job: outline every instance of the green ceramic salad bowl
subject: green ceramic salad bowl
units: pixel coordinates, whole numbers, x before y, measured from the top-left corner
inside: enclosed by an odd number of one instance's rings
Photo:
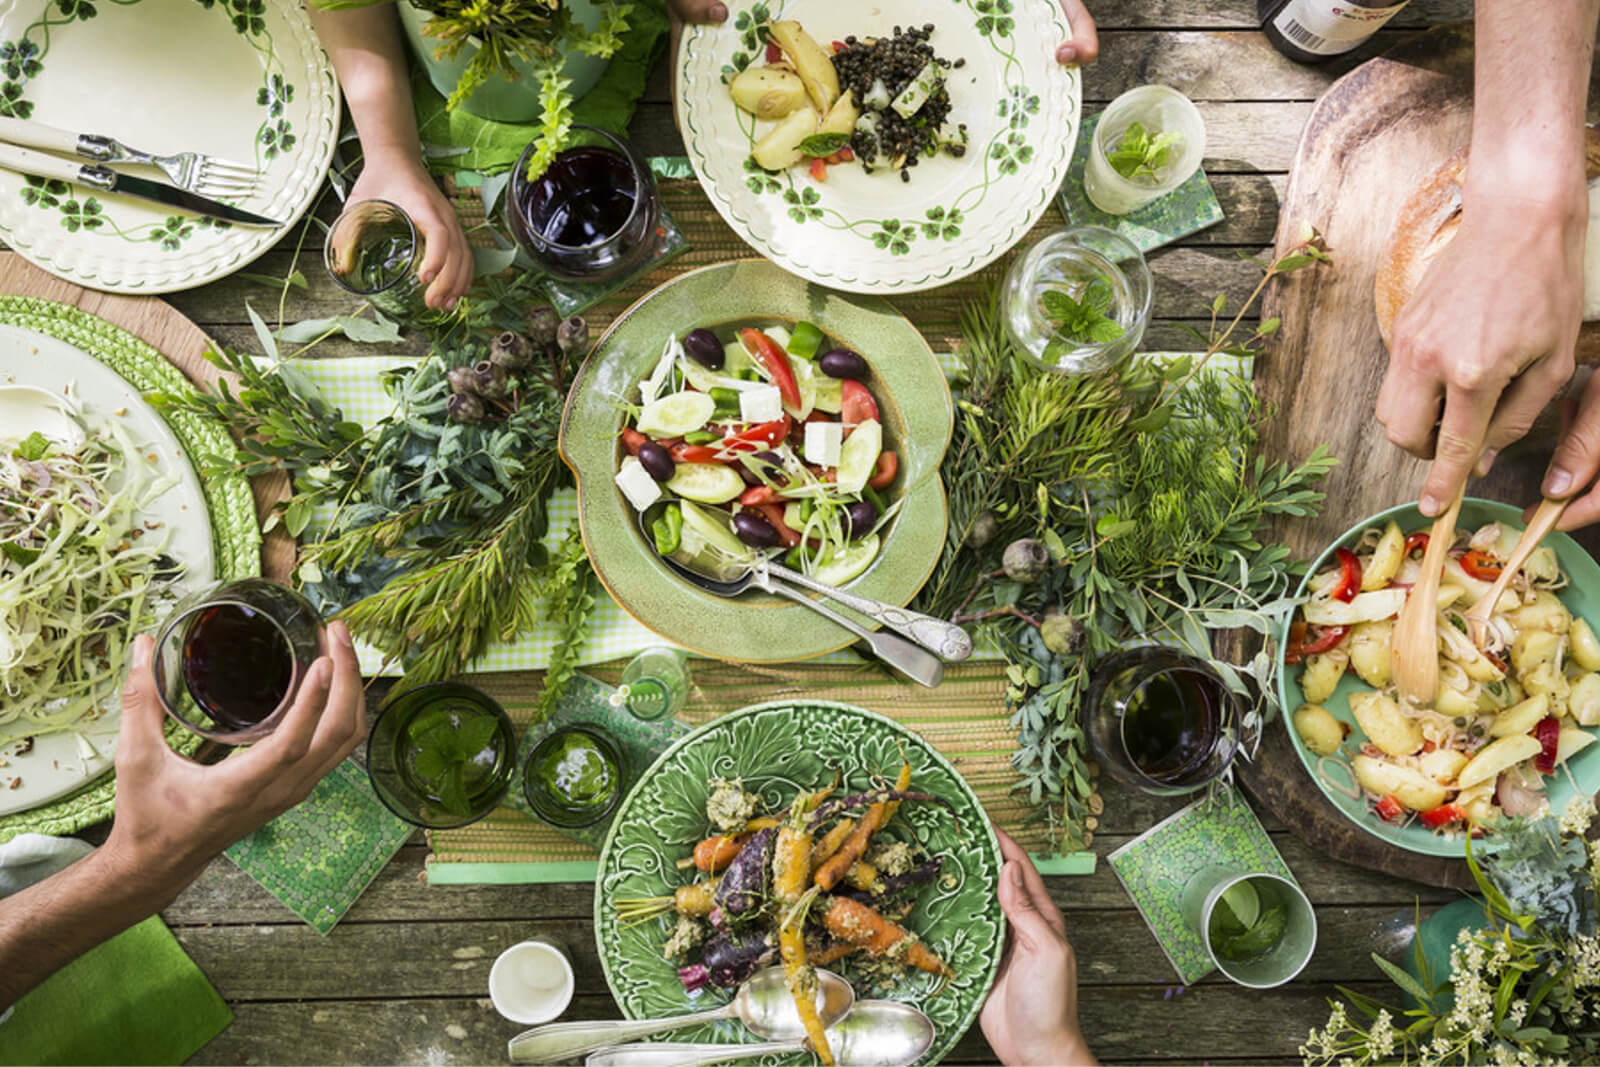
[[[718,597],[671,571],[639,530],[635,511],[614,482],[622,457],[623,396],[637,398],[636,385],[654,369],[668,338],[705,326],[725,333],[735,326],[811,321],[831,339],[860,353],[868,361],[884,427],[884,447],[898,451],[901,469],[888,492],[901,508],[882,532],[882,547],[869,568],[848,585],[855,592],[901,606],[909,602],[931,573],[944,546],[949,517],[938,469],[951,437],[953,420],[950,393],[939,361],[911,322],[878,298],[834,292],[801,280],[766,261],[746,260],[713,265],[687,273],[655,289],[616,319],[578,372],[567,401],[558,448],[576,477],[582,538],[600,580],[624,610],[659,635],[701,654],[726,660],[779,662],[812,658],[848,646],[855,638],[803,606],[754,590],[732,599]]]
[[[1464,855],[1466,836],[1458,833],[1447,837],[1431,830],[1415,819],[1402,826],[1381,820],[1364,798],[1333,787],[1320,770],[1323,759],[1307,747],[1292,724],[1292,713],[1305,702],[1299,680],[1300,668],[1286,664],[1280,672],[1278,690],[1284,726],[1306,771],[1327,799],[1358,827],[1388,843],[1419,854],[1456,858]],[[1600,564],[1566,533],[1552,532],[1543,543],[1553,548],[1570,584],[1556,593],[1574,617],[1600,624]],[[1572,777],[1560,770],[1545,779],[1550,809],[1559,814],[1575,794],[1573,783],[1588,796],[1600,788],[1600,745],[1592,745],[1572,756],[1565,765]],[[1307,597],[1311,578],[1331,564],[1337,547],[1353,547],[1365,530],[1396,520],[1402,531],[1426,530],[1431,524],[1412,503],[1384,510],[1359,522],[1338,538],[1314,561],[1296,595]],[[1351,693],[1371,689],[1350,669],[1322,706],[1351,729],[1341,752],[1355,752],[1367,738],[1348,706]],[[1470,531],[1493,521],[1521,530],[1524,525],[1519,508],[1502,503],[1469,497],[1463,504],[1457,526],[1459,531]],[[1491,851],[1498,847],[1493,835],[1473,843],[1474,851]],[[1280,649],[1287,647],[1289,622],[1278,635]],[[1341,784],[1353,783],[1353,775],[1333,769]]]

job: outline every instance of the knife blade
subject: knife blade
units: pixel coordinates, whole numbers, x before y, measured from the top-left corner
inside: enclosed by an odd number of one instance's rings
[[[0,167],[25,174],[80,184],[106,192],[149,200],[163,205],[245,226],[279,229],[284,223],[160,182],[121,173],[102,165],[82,165],[43,153],[0,142]]]

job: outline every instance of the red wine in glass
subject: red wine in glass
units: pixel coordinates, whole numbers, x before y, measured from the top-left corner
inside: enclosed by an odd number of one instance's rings
[[[1195,790],[1218,778],[1230,764],[1239,744],[1239,704],[1236,696],[1204,660],[1164,647],[1152,646],[1128,650],[1109,657],[1096,666],[1087,700],[1086,719],[1091,747],[1104,767],[1117,779],[1151,793],[1174,794]]]

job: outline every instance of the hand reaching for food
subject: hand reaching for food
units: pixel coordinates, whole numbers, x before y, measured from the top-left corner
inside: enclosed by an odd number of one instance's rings
[[[1571,499],[1557,526],[1561,530],[1579,529],[1600,520],[1600,486],[1595,485],[1600,476],[1600,375],[1591,373],[1579,395],[1569,397],[1563,411],[1563,432],[1543,480],[1543,494],[1550,499]]]
[[[1060,0],[1061,7],[1068,20],[1072,33],[1071,39],[1057,47],[1056,58],[1059,63],[1076,66],[1093,64],[1098,56],[1099,45],[1096,25],[1083,0]]]

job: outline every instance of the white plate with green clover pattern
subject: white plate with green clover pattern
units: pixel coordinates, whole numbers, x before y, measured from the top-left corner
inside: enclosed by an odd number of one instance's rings
[[[691,163],[714,205],[733,229],[759,253],[801,277],[835,289],[880,294],[914,292],[953,282],[987,265],[1017,242],[1044,213],[1062,182],[1075,146],[1081,111],[1081,74],[1056,63],[1053,53],[1071,32],[1056,0],[958,0],[932,7],[922,0],[881,0],[865,5],[842,0],[730,0],[726,23],[688,28],[681,39],[677,77],[677,114]],[[888,166],[869,174],[856,164],[829,167],[824,181],[814,181],[803,164],[778,172],[763,171],[750,159],[752,144],[773,125],[735,107],[724,79],[763,59],[765,27],[777,20],[796,20],[824,48],[837,39],[891,34],[895,26],[937,25],[929,41],[941,58],[965,61],[946,76],[952,108],[946,126],[967,125],[968,149],[960,159],[943,154],[921,159],[906,182]]]
[[[262,179],[254,195],[229,202],[287,224],[299,218],[315,199],[335,147],[340,113],[337,84],[305,11],[297,0],[0,0],[0,114],[76,132],[107,135],[153,153],[201,152],[260,168]],[[281,230],[232,226],[130,198],[0,170],[0,238],[35,264],[81,285],[108,291],[151,294],[200,286],[240,269],[274,245]],[[129,166],[128,173],[166,181],[159,171]]]

